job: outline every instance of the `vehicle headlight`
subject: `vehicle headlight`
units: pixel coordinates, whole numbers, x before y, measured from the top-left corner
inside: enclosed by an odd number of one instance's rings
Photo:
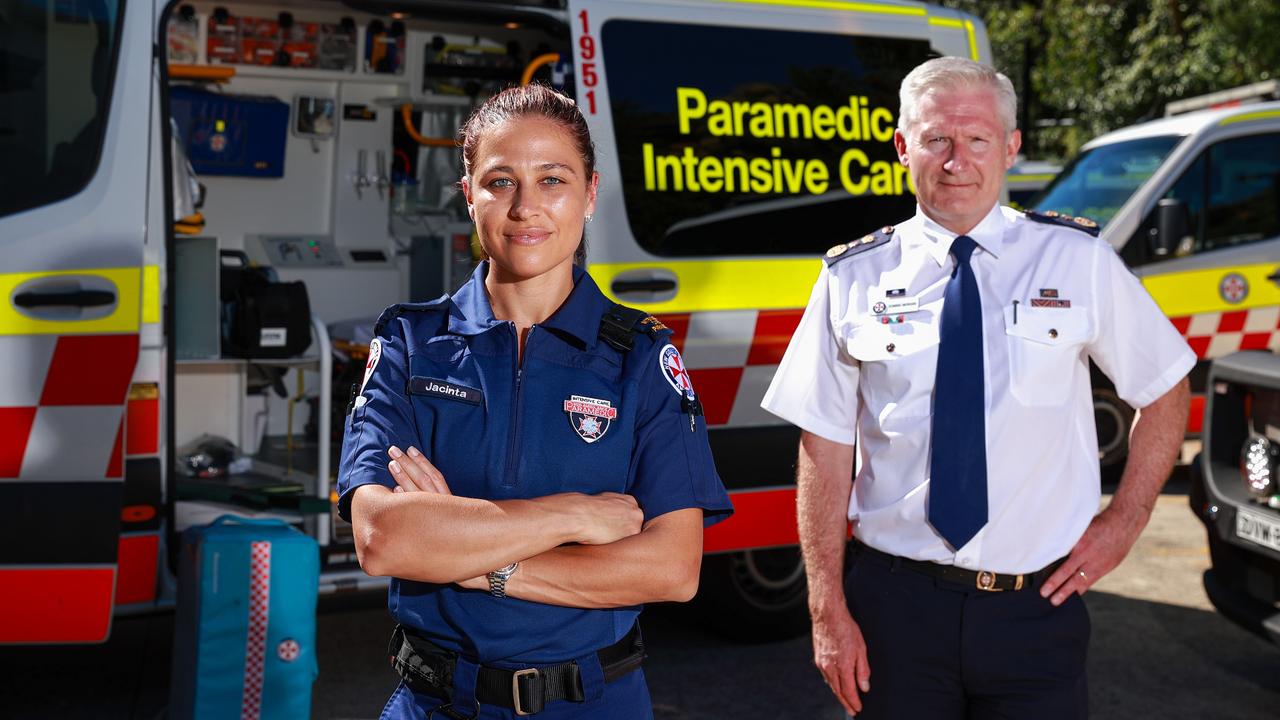
[[[1253,495],[1259,497],[1269,497],[1277,492],[1277,461],[1280,449],[1266,436],[1254,435],[1246,441],[1241,454],[1241,471],[1248,491]]]

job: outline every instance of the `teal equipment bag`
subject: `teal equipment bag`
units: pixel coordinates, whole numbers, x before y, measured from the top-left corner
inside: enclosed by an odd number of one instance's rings
[[[309,718],[312,685],[318,673],[315,645],[315,625],[319,570],[318,543],[281,521],[249,519],[225,515],[207,525],[190,528],[183,533],[174,639],[169,717],[174,719],[237,718],[244,720]]]

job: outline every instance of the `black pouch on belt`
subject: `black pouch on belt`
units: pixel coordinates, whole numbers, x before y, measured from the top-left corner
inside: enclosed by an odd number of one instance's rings
[[[447,701],[452,699],[453,671],[457,657],[456,653],[437,646],[427,640],[408,633],[401,624],[394,628],[388,647],[388,653],[392,667],[413,690],[438,697]]]
[[[562,699],[581,703],[585,698],[577,662],[569,661],[555,665],[517,670],[480,666],[476,684],[476,699],[480,702],[515,710],[517,715],[530,715],[541,711],[547,702]],[[436,645],[398,624],[392,634],[388,649],[391,665],[412,690],[440,698],[448,703],[452,701],[453,672],[457,661],[457,654]],[[605,683],[610,682],[640,667],[645,656],[643,639],[637,623],[621,640],[597,652]]]

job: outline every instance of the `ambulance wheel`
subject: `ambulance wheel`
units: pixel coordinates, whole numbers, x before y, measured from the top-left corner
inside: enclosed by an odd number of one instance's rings
[[[1094,387],[1093,392],[1094,413],[1097,435],[1100,470],[1103,484],[1113,485],[1119,481],[1127,459],[1129,433],[1135,414],[1134,410],[1119,398],[1114,389]]]
[[[740,642],[768,642],[794,638],[807,633],[809,626],[807,586],[799,547],[786,547],[704,556],[699,593],[693,604],[700,620],[718,634]]]

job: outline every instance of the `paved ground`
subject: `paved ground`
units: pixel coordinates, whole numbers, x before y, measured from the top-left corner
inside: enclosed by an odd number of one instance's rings
[[[1188,510],[1185,495],[1175,491],[1162,496],[1151,523],[1130,559],[1086,597],[1095,623],[1090,662],[1092,707],[1094,720],[1145,718],[1220,718],[1272,720],[1280,715],[1280,650],[1225,621],[1211,609],[1199,581],[1208,563],[1203,530]],[[734,645],[700,629],[677,608],[655,608],[645,616],[651,655],[646,667],[659,719],[688,720],[756,719],[835,720],[843,716],[810,664],[809,639],[762,645]],[[0,718],[163,718],[172,620],[160,616],[119,621],[110,644],[92,649],[33,649],[0,651]],[[315,689],[314,717],[324,719],[373,719],[394,683],[382,655],[390,623],[383,610],[367,602],[328,607],[318,620],[321,675]]]

